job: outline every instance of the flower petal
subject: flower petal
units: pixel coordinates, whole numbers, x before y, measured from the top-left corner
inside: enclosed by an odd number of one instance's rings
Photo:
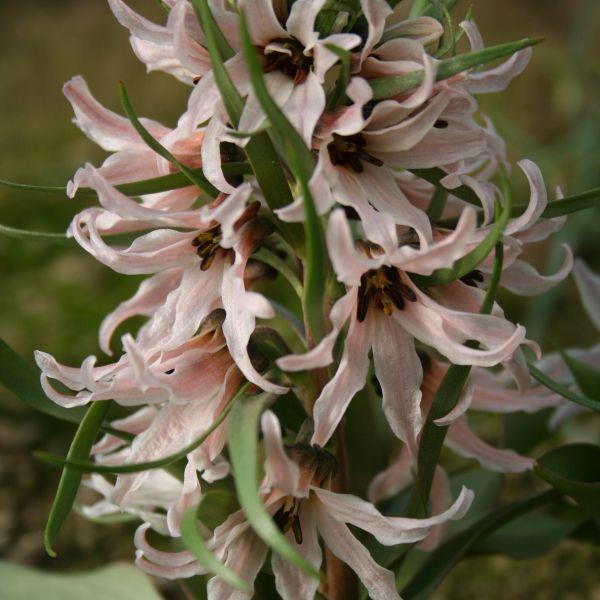
[[[591,271],[582,260],[577,260],[573,269],[574,278],[580,295],[581,301],[590,319],[599,331],[600,329],[600,276]]]

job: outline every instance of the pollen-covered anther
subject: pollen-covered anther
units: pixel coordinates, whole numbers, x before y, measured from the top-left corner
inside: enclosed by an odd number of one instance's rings
[[[312,67],[313,61],[312,57],[304,55],[304,47],[300,42],[290,39],[283,39],[281,40],[273,40],[273,46],[268,46],[263,50],[263,54],[266,60],[262,70],[267,73],[278,70],[291,77],[296,85],[302,84],[307,78]]]
[[[394,309],[403,310],[407,301],[412,302],[417,300],[416,294],[407,284],[403,283],[399,271],[394,267],[384,266],[377,269],[371,270],[361,276],[361,283],[358,291],[357,318],[360,323],[365,320],[370,304],[380,310],[386,315],[390,315]]]
[[[366,140],[362,135],[358,134],[347,136],[343,136],[333,133],[333,141],[328,144],[327,148],[330,159],[333,165],[347,166],[360,174],[364,169],[362,161],[367,162],[376,166],[382,166],[385,162],[366,152]]]

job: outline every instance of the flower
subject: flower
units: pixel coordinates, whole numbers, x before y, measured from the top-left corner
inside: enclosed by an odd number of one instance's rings
[[[298,443],[284,447],[278,420],[270,410],[262,414],[261,423],[266,454],[265,473],[261,493],[265,506],[292,546],[316,569],[321,567],[322,553],[318,540],[319,534],[328,549],[355,571],[374,600],[399,598],[392,573],[375,563],[367,550],[353,535],[347,525],[353,525],[371,534],[383,545],[418,542],[426,536],[432,526],[461,517],[469,509],[473,494],[464,487],[449,510],[428,519],[415,519],[384,516],[369,503],[351,495],[333,492],[329,488],[336,469],[336,459],[320,446]],[[215,531],[207,544],[213,552],[251,586],[266,557],[267,547],[249,527],[241,510],[229,516]],[[149,525],[142,525],[136,533],[137,564],[150,573],[171,578],[188,577],[205,571],[189,552],[168,553],[159,551],[152,547],[144,537]],[[320,581],[305,574],[273,553],[272,562],[277,591],[285,600],[313,599]],[[216,577],[208,582],[207,591],[210,600],[229,598],[251,598],[250,594],[237,592]]]
[[[54,402],[67,407],[83,405],[93,401],[113,400],[125,406],[145,406],[126,418],[113,422],[113,427],[135,436],[128,447],[122,439],[109,434],[93,447],[92,453],[100,464],[119,465],[158,460],[182,450],[211,426],[243,383],[244,379],[229,353],[219,324],[215,323],[177,348],[169,351],[146,346],[140,334],[137,343],[128,333],[123,339],[125,352],[118,362],[95,368],[95,357],[88,357],[80,369],[66,367],[46,353],[36,352],[36,361],[42,372],[41,378],[43,390]],[[200,447],[189,453],[183,489],[185,507],[196,498],[199,490],[196,472],[201,471],[208,480],[225,476],[228,470],[219,457],[226,441],[227,424],[221,424]],[[109,501],[123,508],[135,501],[136,493],[149,476],[149,470],[119,475]],[[49,379],[54,379],[72,390],[79,390],[75,396],[63,394],[50,385]],[[170,529],[177,530],[176,522],[170,518]]]
[[[82,247],[100,261],[118,272],[129,274],[155,274],[143,284],[135,296],[106,320],[102,327],[102,348],[107,351],[109,333],[125,318],[137,313],[153,315],[141,332],[144,346],[166,349],[176,348],[194,335],[202,321],[215,309],[223,308],[226,314],[223,329],[229,351],[248,380],[273,393],[282,393],[286,389],[265,379],[252,365],[247,348],[257,317],[268,319],[274,316],[273,308],[264,297],[255,292],[246,290],[244,281],[248,260],[262,239],[271,233],[271,224],[256,217],[260,206],[258,201],[248,204],[252,191],[250,184],[243,184],[232,194],[204,207],[180,210],[176,207],[159,208],[141,205],[118,191],[103,178],[97,170],[88,165],[86,171],[89,184],[97,193],[102,208],[94,207],[84,210],[73,219],[69,232]],[[103,234],[144,231],[128,247],[111,246],[104,241]]]
[[[147,146],[129,120],[103,107],[92,95],[82,76],[75,76],[63,86],[63,92],[71,104],[75,114],[74,121],[86,135],[104,149],[112,153],[98,170],[99,174],[112,184],[116,184],[153,178],[173,172],[173,166]],[[179,129],[172,130],[153,120],[142,118],[141,122],[149,133],[166,147],[182,162],[188,166],[196,168],[200,166],[200,149],[204,134],[202,130],[186,133]],[[74,196],[79,186],[91,184],[88,169],[82,168],[77,171],[68,186],[67,191],[70,196]],[[171,195],[181,203],[187,200],[190,204],[197,195],[197,189],[188,186]],[[159,203],[165,196],[156,196]]]
[[[447,265],[463,254],[474,229],[474,211],[466,209],[453,233],[436,233],[438,240],[423,248],[414,247],[411,240],[396,246],[395,252],[385,252],[378,244],[363,243],[361,248],[355,247],[346,216],[340,209],[330,215],[327,237],[329,251],[338,279],[346,285],[348,291],[331,309],[332,330],[317,347],[306,354],[281,358],[277,363],[283,370],[302,370],[324,366],[332,362],[332,352],[335,341],[346,320],[350,321],[341,360],[335,375],[325,386],[314,407],[315,429],[313,443],[323,445],[328,440],[352,398],[364,386],[369,364],[369,349],[373,349],[375,372],[383,391],[383,408],[393,432],[414,450],[423,420],[421,410],[421,364],[414,347],[414,339],[433,347],[455,364],[492,366],[510,358],[525,338],[525,328],[513,325],[501,316],[476,314],[474,310],[453,310],[436,301],[412,282],[407,273],[430,274],[433,270]],[[457,284],[460,297],[468,298],[472,304],[473,292],[466,284]],[[484,347],[477,349],[466,346],[464,341],[473,339]],[[445,285],[435,291],[443,297]]]

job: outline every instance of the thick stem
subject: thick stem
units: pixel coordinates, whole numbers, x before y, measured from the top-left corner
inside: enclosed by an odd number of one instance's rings
[[[347,565],[326,549],[327,581],[328,581],[327,592],[327,596],[328,600],[351,600],[358,597],[358,582],[355,574]],[[342,420],[336,431],[337,455],[339,468],[337,473],[332,482],[332,488],[334,492],[343,493],[347,491],[348,473],[347,469],[348,465],[345,440],[345,431],[344,420]]]

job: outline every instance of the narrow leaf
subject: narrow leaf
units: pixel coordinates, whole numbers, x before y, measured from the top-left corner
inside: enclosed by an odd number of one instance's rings
[[[238,498],[248,521],[256,533],[271,549],[279,554],[288,562],[310,575],[318,578],[318,572],[292,547],[268,514],[258,493],[259,484],[258,477],[258,448],[257,431],[260,416],[272,398],[265,394],[249,398],[237,404],[232,412],[228,436],[228,446]]]
[[[528,364],[529,371],[533,378],[546,387],[563,397],[575,403],[597,412],[600,412],[600,401],[590,399],[575,392],[560,384],[552,379],[532,364]]]
[[[561,495],[553,489],[527,499],[515,502],[496,510],[479,520],[467,529],[449,539],[436,549],[407,585],[400,593],[405,600],[430,597],[432,592],[452,569],[465,555],[474,546],[500,527],[516,518],[557,500]]]
[[[277,136],[289,159],[291,168],[298,181],[303,200],[306,256],[303,306],[313,342],[318,343],[325,333],[325,322],[323,304],[327,268],[326,263],[326,253],[324,236],[309,185],[309,181],[314,168],[313,156],[302,138],[271,97],[264,80],[261,66],[250,38],[245,17],[241,13],[241,34],[244,53],[254,91]]]
[[[561,352],[561,354],[575,380],[576,385],[586,397],[591,399],[600,405],[600,370],[580,360],[574,358],[565,352]]]
[[[326,110],[331,111],[333,110],[344,101],[346,89],[350,80],[351,58],[351,53],[332,44],[326,44],[327,49],[328,49],[339,57],[341,66],[339,74],[333,89],[330,94],[327,103]]]
[[[184,173],[178,172],[144,180],[114,185],[116,189],[129,196],[137,196],[162,192],[190,186],[190,181]],[[0,179],[0,186],[19,191],[65,196],[67,192],[66,186],[41,186],[18,183]],[[221,166],[225,175],[243,175],[252,173],[252,170],[248,164],[243,162],[226,162]],[[78,187],[73,199],[93,198],[97,195],[95,190],[87,187]],[[202,169],[190,169],[195,175],[202,176]]]
[[[579,194],[566,197],[562,199],[549,203],[542,215],[544,218],[552,218],[573,213],[582,210],[590,208],[596,208],[600,207],[600,187],[598,187]]]
[[[55,467],[67,467],[80,472],[95,473],[109,473],[113,474],[130,473],[165,467],[185,458],[191,452],[201,445],[216,428],[225,420],[234,404],[245,392],[250,384],[246,383],[240,389],[231,399],[209,428],[189,444],[179,451],[159,459],[144,462],[119,465],[102,465],[76,457],[67,456],[66,458],[42,451],[34,452],[34,456],[40,460]]]
[[[193,184],[197,186],[210,196],[214,198],[218,195],[218,190],[201,174],[193,170],[182,163],[168,150],[157,140],[151,135],[138,118],[132,106],[123,83],[121,82],[119,87],[122,105],[131,123],[145,143],[158,154],[176,166],[189,180]]]
[[[212,553],[208,548],[205,541],[198,531],[196,512],[198,507],[194,506],[185,510],[182,516],[181,523],[181,535],[183,543],[187,550],[193,554],[200,564],[204,566],[209,572],[215,575],[229,585],[244,592],[251,592],[250,586],[231,569],[222,564]]]
[[[438,269],[428,276],[413,275],[412,278],[416,283],[424,287],[447,284],[463,277],[475,269],[480,263],[484,261],[501,238],[510,216],[511,204],[511,196],[507,185],[505,188],[505,203],[499,218],[495,222],[488,234],[480,244],[463,257],[459,259],[449,268]]]
[[[413,487],[407,510],[408,514],[414,516],[425,516],[433,478],[448,427],[436,425],[435,421],[448,415],[455,407],[469,375],[471,367],[467,365],[459,365],[451,364],[448,369],[437,390],[422,431],[417,460],[417,478]],[[496,248],[493,271],[488,288],[480,309],[480,314],[490,314],[498,289],[502,271],[503,259],[503,246],[499,243]],[[471,347],[477,347],[476,343],[466,343]]]
[[[469,69],[481,66],[494,60],[513,54],[518,51],[539,43],[542,39],[534,38],[526,38],[522,40],[501,44],[466,53],[440,61],[436,76],[436,81],[444,80]],[[377,100],[396,96],[418,87],[424,79],[424,70],[418,70],[399,76],[375,78],[368,81],[373,90],[373,99]]]
[[[71,510],[82,478],[82,472],[66,467],[63,472],[60,479],[56,495],[53,502],[47,522],[44,534],[44,543],[47,553],[54,558],[56,554],[52,548],[52,545],[61,527]],[[111,401],[101,401],[92,403],[84,416],[72,441],[67,457],[75,460],[87,458],[100,429],[102,423],[111,405]]]
[[[77,245],[73,238],[68,238],[66,234],[61,232],[41,232],[14,228],[6,225],[0,224],[0,234],[17,239],[35,241],[72,247]]]
[[[244,104],[243,100],[228,74],[223,61],[233,55],[229,47],[229,52],[223,52],[223,45],[224,37],[216,23],[206,0],[192,0],[192,4],[204,32],[206,44],[211,61],[213,75],[225,107],[233,125],[237,128]]]
[[[600,446],[584,443],[576,443],[556,448],[551,450],[538,459],[534,467],[534,472],[556,489],[574,499],[588,514],[600,517]]]

